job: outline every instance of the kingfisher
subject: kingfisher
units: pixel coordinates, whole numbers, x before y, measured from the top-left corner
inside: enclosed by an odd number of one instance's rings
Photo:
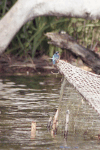
[[[56,63],[60,58],[59,52],[58,51],[53,55],[52,60],[54,66]]]

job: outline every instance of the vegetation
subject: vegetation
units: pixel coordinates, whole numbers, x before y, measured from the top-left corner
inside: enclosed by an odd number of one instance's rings
[[[93,50],[94,48],[98,46],[99,48],[100,34],[100,21],[98,20],[90,21],[92,20],[87,20],[79,18],[67,18],[63,17],[59,18],[55,17],[51,17],[47,16],[49,17],[39,17],[35,19],[32,21],[27,22],[20,30],[14,38],[9,46],[6,51],[6,53],[8,53],[20,56],[31,56],[32,58],[45,53],[46,54],[51,57],[56,50],[62,52],[62,51],[60,48],[52,46],[53,45],[48,45],[47,42],[48,41],[44,34],[47,32],[56,31],[64,30],[65,31],[70,35],[74,37],[78,42],[80,44]],[[17,0],[3,0],[5,1],[0,1],[0,18],[2,18],[5,14],[11,7],[16,1]]]

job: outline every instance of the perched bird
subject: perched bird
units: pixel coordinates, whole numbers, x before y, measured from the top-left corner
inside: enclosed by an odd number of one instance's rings
[[[59,52],[58,51],[53,55],[52,59],[53,65],[56,64],[56,63],[60,58]]]

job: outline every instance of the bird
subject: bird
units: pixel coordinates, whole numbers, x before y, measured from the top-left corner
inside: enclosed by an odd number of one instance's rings
[[[57,50],[56,54],[55,52],[52,58],[53,65],[55,65],[60,58],[59,52]]]

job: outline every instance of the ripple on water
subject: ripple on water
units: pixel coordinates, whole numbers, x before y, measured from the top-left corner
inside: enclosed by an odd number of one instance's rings
[[[61,118],[59,122],[62,128],[60,133],[59,131],[57,135],[53,136],[50,131],[47,130],[47,123],[50,116],[54,116],[55,110],[59,105],[59,100],[60,78],[56,78],[53,76],[48,76],[44,77],[40,76],[41,77],[22,77],[24,78],[19,77],[7,79],[0,79],[0,146],[2,150],[15,149],[13,150],[26,149],[44,149],[42,150],[49,149],[78,149],[82,150],[87,149],[94,149],[99,150],[100,146],[99,142],[90,138],[92,134],[96,135],[96,134],[99,129],[100,122],[100,118],[96,112],[94,111],[92,107],[88,105],[87,101],[83,100],[81,96],[68,84],[65,90],[64,95],[61,106],[61,112],[59,117]],[[69,132],[67,141],[63,138],[63,134],[62,134],[65,117],[64,117],[66,110],[70,110]],[[31,139],[31,125],[32,121],[35,121],[37,126],[35,139]]]

